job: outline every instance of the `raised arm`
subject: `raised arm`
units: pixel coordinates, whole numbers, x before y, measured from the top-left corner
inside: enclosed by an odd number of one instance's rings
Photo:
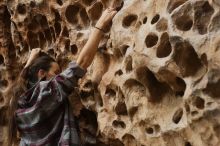
[[[41,49],[39,48],[34,48],[36,49],[32,49],[30,55],[26,64],[24,68],[26,68],[30,66],[33,62],[39,55],[41,51]]]
[[[102,31],[111,21],[117,12],[112,8],[107,8],[103,13],[100,18],[97,22],[94,28],[93,28],[89,38],[87,42],[80,53],[78,58],[77,61],[76,61],[79,66],[84,69],[88,69],[87,68],[92,62],[96,53],[98,46],[104,32]]]

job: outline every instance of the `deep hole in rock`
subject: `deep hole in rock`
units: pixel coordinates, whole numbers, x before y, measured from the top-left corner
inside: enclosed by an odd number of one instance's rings
[[[35,20],[36,18],[39,24],[40,24],[42,29],[48,29],[49,27],[48,22],[46,16],[39,14],[35,16]]]
[[[0,113],[0,117],[7,117],[7,115],[8,107],[4,106],[5,107],[1,107]],[[1,118],[0,121],[0,125],[5,126],[9,125],[8,124],[8,122],[7,118]],[[3,102],[4,101],[0,101],[2,104]],[[0,142],[0,144],[1,144],[1,143]]]
[[[208,106],[210,106],[214,103],[212,102],[207,102],[206,105]]]
[[[96,105],[101,106],[103,106],[103,103],[102,98],[99,92],[98,91],[98,84],[95,84],[97,83],[90,81],[92,80],[88,80],[84,83],[83,88],[83,90],[81,90],[80,95],[81,95],[81,99],[84,101],[88,102],[89,101],[96,102]]]
[[[25,4],[23,4],[19,3],[17,6],[17,10],[19,14],[23,14],[22,15],[26,13],[26,8]]]
[[[185,77],[192,76],[196,74],[203,66],[200,59],[199,58],[192,45],[187,41],[177,40],[177,41],[175,45],[174,57],[173,58],[176,63],[180,68],[181,72],[184,78]]]
[[[190,142],[185,142],[185,146],[192,146]]]
[[[136,24],[138,16],[134,14],[131,14],[127,16],[123,19],[122,26],[125,28],[129,28],[127,27],[134,26]]]
[[[8,58],[7,58],[5,58],[5,64],[7,64],[11,63],[10,59],[9,58],[14,58],[16,57],[16,50],[14,49],[16,49],[13,43],[10,43],[8,47],[9,48],[7,49],[11,51],[8,51],[8,56]]]
[[[207,87],[205,91],[210,95],[212,96],[210,97],[219,98],[220,96],[220,89],[219,91],[220,85],[220,80],[216,83],[208,83]]]
[[[170,87],[165,83],[161,82],[159,82],[155,76],[146,66],[143,66],[136,69],[136,74],[139,81],[148,88],[150,94],[148,98],[148,101],[153,102],[157,102],[161,101],[164,96],[170,91]],[[158,90],[159,89],[161,90]]]
[[[145,17],[144,16],[143,23],[144,24],[148,23],[147,22],[147,19],[149,18]]]
[[[116,93],[112,88],[108,87],[107,88],[105,92],[105,96],[110,97],[115,97],[116,95]]]
[[[30,3],[30,7],[33,8],[37,5],[36,4],[35,1],[31,1]]]
[[[53,41],[55,42],[56,38],[55,35],[55,31],[53,27],[50,27],[50,31],[52,36]]]
[[[151,24],[156,24],[154,23],[158,22],[159,18],[160,20],[160,15],[158,14],[156,14],[153,18],[151,22]]]
[[[148,34],[145,40],[145,43],[148,48],[150,48],[156,45],[158,41],[158,37],[155,33],[152,33]]]
[[[115,72],[115,76],[118,76],[116,75],[121,76],[123,74],[122,70],[121,69]]]
[[[114,120],[112,124],[115,128],[124,128],[122,129],[126,128],[126,124],[122,121],[116,120]]]
[[[93,98],[94,94],[94,90],[84,91],[83,89],[80,93],[80,96],[83,101],[87,101],[88,99],[92,97]],[[91,99],[93,100],[95,99]]]
[[[132,71],[133,67],[132,66],[132,57],[130,56],[128,56],[125,61],[125,69],[127,73]]]
[[[204,109],[205,104],[205,100],[202,98],[197,96],[194,100],[193,103],[193,105],[197,107],[199,109]]]
[[[118,102],[115,108],[115,111],[117,115],[128,115],[127,108],[125,102]]]
[[[184,91],[176,91],[175,94],[175,96],[181,96],[181,98],[184,94]]]
[[[50,29],[49,28],[45,30],[44,33],[45,37],[50,44],[52,41],[52,37]]]
[[[115,8],[116,6],[116,11],[120,11],[123,7],[124,5],[124,1],[122,0],[120,0],[116,3]]]
[[[0,65],[4,63],[4,58],[1,54],[0,57]]]
[[[216,70],[212,70],[210,71],[209,80],[207,86],[203,91],[207,94],[213,98],[220,98],[220,89],[219,91],[220,87],[220,79],[217,80],[216,78],[214,81],[214,76],[217,76],[215,77],[219,76],[220,71]]]
[[[123,45],[119,48],[123,56],[124,55],[125,55],[127,51],[127,49],[130,47],[127,45]]]
[[[69,35],[69,32],[66,26],[63,28],[62,36],[67,37],[68,39]]]
[[[171,86],[175,91],[177,87],[176,86],[176,76],[177,78],[176,74],[169,70],[165,69],[160,69],[157,73],[157,74],[159,77],[161,81],[161,82],[165,82]]]
[[[27,36],[27,37],[29,40],[29,44],[31,48],[38,48],[39,47],[39,43],[37,35],[31,31],[28,31]]]
[[[78,39],[82,38],[83,34],[84,33],[79,32],[77,33],[77,37]]]
[[[0,80],[0,88],[2,88],[7,87],[8,83],[8,81],[4,79],[5,80]]]
[[[203,53],[201,56],[201,60],[204,65],[208,66],[208,61],[206,53]]]
[[[3,25],[6,27],[3,29],[8,29],[8,32],[11,28],[10,29],[11,25],[11,16],[9,11],[6,6],[4,6],[2,7],[4,8],[0,7],[1,11],[3,8],[4,14],[3,12],[3,16],[1,16],[1,20],[2,18],[1,22],[3,22]]]
[[[189,113],[190,112],[190,108],[189,104],[185,103],[184,107],[185,107],[186,112]]]
[[[44,47],[46,43],[46,39],[43,33],[41,31],[40,33],[39,31],[38,36],[40,43],[40,47],[43,48],[44,48]]]
[[[197,30],[198,28],[198,32],[203,35],[207,33],[207,28],[209,24],[211,17],[214,12],[214,10],[210,5],[208,1],[197,1],[194,6],[194,12],[195,10],[194,17],[194,24],[196,25],[194,25]]]
[[[125,146],[137,146],[137,142],[134,136],[130,134],[125,134],[122,138],[123,142]]]
[[[23,51],[28,51],[29,49],[29,48],[28,44],[25,40],[23,44],[24,46],[23,47]]]
[[[151,127],[149,127],[145,129],[147,134],[153,134],[154,133],[154,129]]]
[[[49,49],[47,52],[49,53],[47,54],[53,55],[51,56],[55,55],[55,53],[53,49]]]
[[[72,46],[71,44],[70,50],[71,48],[71,53],[74,55],[76,55],[78,51],[78,47],[74,44]]]
[[[172,50],[172,48],[169,40],[169,36],[167,32],[166,32],[162,34],[160,41],[160,43],[157,49],[157,53],[156,54],[158,58],[163,58],[169,56]]]
[[[54,25],[56,34],[58,37],[61,31],[61,24],[59,22],[55,22],[55,23]]]
[[[167,19],[163,18],[162,17],[156,25],[156,29],[159,31],[163,31],[167,30],[168,26],[168,22]]]
[[[93,84],[91,80],[88,80],[84,85],[83,87],[85,88],[89,88],[92,89],[93,88]]]
[[[34,31],[38,29],[39,28],[39,24],[36,18],[38,17],[34,17],[31,22],[32,23],[29,23],[27,27],[29,28],[27,29]]]
[[[84,25],[85,26],[89,26],[90,22],[89,17],[85,9],[81,9],[80,13],[80,17]]]
[[[55,16],[55,22],[59,22],[62,21],[61,17],[58,11],[53,9],[51,10],[54,12]]]
[[[101,96],[100,93],[97,97],[96,95],[96,102],[97,102],[99,106],[103,107],[103,101]]]
[[[57,3],[62,6],[63,4],[62,0],[56,0]]]
[[[193,20],[189,17],[191,16],[185,15],[183,15],[181,16],[177,18],[176,17],[175,24],[177,28],[178,29],[183,31],[187,31],[191,29],[193,25]]]
[[[80,9],[80,6],[76,4],[77,5],[69,5],[66,9],[65,15],[68,22],[72,24],[76,24],[78,22],[77,17],[77,15]]]
[[[193,116],[195,116],[200,112],[196,111],[192,111],[191,114]]]
[[[88,6],[92,4],[93,1],[94,3],[94,0],[82,0],[82,1],[85,5],[89,5]]]
[[[102,3],[100,2],[96,2],[92,7],[92,8],[88,10],[88,15],[89,13],[90,18],[93,22],[97,20],[98,20],[102,13],[103,7]]]
[[[168,4],[168,5],[167,9],[169,13],[172,13],[173,9],[174,10],[186,2],[188,0],[170,0]]]
[[[122,58],[123,56],[123,55],[120,49],[115,49],[113,53],[115,57],[116,56],[118,58]]]
[[[65,42],[65,49],[68,50],[70,49],[70,40],[68,38]]]
[[[174,113],[172,120],[175,124],[178,124],[182,118],[183,114],[183,110],[184,109],[180,108]]]
[[[186,84],[184,80],[182,78],[178,77],[176,77],[176,85],[177,83],[176,92],[176,96],[183,96],[185,92],[186,88]]]
[[[138,110],[138,106],[133,106],[135,107],[131,107],[128,112],[128,113],[132,120],[134,116]]]

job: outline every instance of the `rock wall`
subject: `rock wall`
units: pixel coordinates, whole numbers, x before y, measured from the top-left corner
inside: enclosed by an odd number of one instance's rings
[[[73,113],[78,116],[82,140],[86,143],[102,146],[214,146],[220,145],[220,111],[219,107],[220,87],[220,0],[120,0],[116,4],[119,10],[112,23],[112,27],[103,38],[93,64],[89,67],[87,75],[82,79],[76,93],[69,98],[74,108]],[[108,0],[7,0],[0,3],[0,106],[1,128],[6,122],[4,114],[7,109],[5,102],[8,98],[1,95],[13,81],[18,73],[24,65],[31,49],[36,47],[40,47],[56,59],[63,69],[71,59],[76,59],[87,40],[91,29],[105,8],[109,6],[112,1]]]

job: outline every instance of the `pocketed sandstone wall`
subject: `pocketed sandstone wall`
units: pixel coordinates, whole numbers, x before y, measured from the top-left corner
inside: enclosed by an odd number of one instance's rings
[[[220,113],[219,109],[220,87],[220,2],[216,0],[129,0],[120,1],[116,3],[120,10],[115,17],[112,23],[112,27],[103,38],[93,64],[89,68],[87,74],[82,80],[76,93],[69,98],[74,108],[74,113],[79,119],[82,140],[88,143],[99,145],[124,146],[220,146]],[[108,0],[8,0],[0,3],[0,84],[1,94],[12,83],[18,73],[24,65],[31,48],[40,47],[54,57],[64,69],[68,62],[72,59],[76,59],[87,40],[91,29],[98,19],[105,8],[109,6],[112,1]],[[0,95],[0,117],[5,120],[4,113],[7,108],[5,104],[6,98]],[[6,121],[2,120],[1,124],[3,127]]]

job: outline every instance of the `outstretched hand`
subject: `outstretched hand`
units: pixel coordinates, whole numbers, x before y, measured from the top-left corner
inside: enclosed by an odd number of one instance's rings
[[[26,67],[28,67],[39,55],[41,51],[41,48],[34,48],[36,49],[32,49],[28,60],[25,66]]]
[[[106,29],[105,28],[111,21],[116,14],[118,12],[114,9],[116,8],[109,7],[111,8],[108,8],[104,11],[99,19],[96,24],[96,27],[98,27],[102,29]]]

